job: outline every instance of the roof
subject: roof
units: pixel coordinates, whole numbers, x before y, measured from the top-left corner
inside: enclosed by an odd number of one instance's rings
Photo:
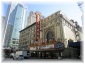
[[[34,23],[28,26],[20,31],[18,32],[21,32],[25,30],[33,25],[37,24],[36,23],[35,21]]]

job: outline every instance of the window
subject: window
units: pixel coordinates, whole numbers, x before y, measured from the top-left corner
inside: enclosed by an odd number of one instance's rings
[[[65,23],[65,20],[63,20],[63,23]]]
[[[70,25],[71,30],[72,28],[72,26]]]
[[[69,24],[70,29],[71,27],[71,25]]]
[[[31,29],[28,29],[28,33],[30,30]]]
[[[66,26],[67,24],[67,22],[65,21]]]
[[[15,41],[13,41],[13,44],[15,44]]]
[[[48,17],[48,21],[50,18],[51,17]]]
[[[70,27],[70,26],[67,22],[67,26]]]

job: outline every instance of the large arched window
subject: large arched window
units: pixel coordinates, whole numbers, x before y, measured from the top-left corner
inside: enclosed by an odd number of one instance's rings
[[[46,36],[47,38],[47,42],[48,42],[52,39],[54,39],[54,35],[52,31],[49,31]]]

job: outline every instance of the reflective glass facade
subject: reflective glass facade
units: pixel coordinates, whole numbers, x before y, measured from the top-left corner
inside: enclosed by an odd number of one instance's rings
[[[25,8],[20,4],[18,4],[16,10],[17,8],[15,17],[14,21],[12,34],[11,39],[11,43],[16,44],[19,40],[19,31],[24,28],[25,24],[26,20],[25,22],[26,14],[26,8]]]
[[[5,37],[5,41],[3,41],[7,44],[6,47],[8,44],[9,43],[14,44],[18,43],[19,39],[19,31],[23,29],[24,27],[25,29],[26,19],[26,15],[27,9],[23,4],[17,3],[11,3],[10,8],[8,9],[10,9],[8,14],[7,21],[8,21],[6,31]],[[8,27],[10,24],[10,28]],[[10,29],[10,31],[7,30]],[[9,37],[9,38],[6,37],[10,36]]]

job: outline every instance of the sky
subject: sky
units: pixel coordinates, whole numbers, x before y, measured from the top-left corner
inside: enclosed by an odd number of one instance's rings
[[[6,16],[7,8],[8,10],[8,4],[10,3],[6,2],[1,2],[2,8],[2,16]]]
[[[74,19],[72,20],[77,21],[80,26],[82,26],[82,20],[81,19],[82,13],[79,8],[77,4],[77,2],[35,2],[37,3],[33,2],[25,2],[26,5],[28,9],[27,14],[28,17],[30,15],[28,14],[32,11],[36,12],[37,11],[41,12],[42,15],[46,17],[58,11],[59,10],[60,10],[70,19]],[[8,2],[2,2],[2,16],[6,16],[6,14],[8,6]]]

